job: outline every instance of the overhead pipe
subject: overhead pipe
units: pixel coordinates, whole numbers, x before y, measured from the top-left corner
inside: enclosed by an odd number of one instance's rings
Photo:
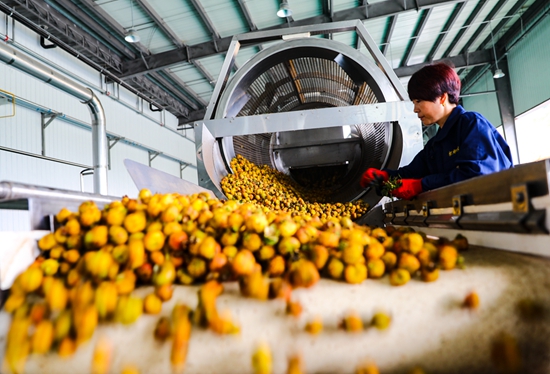
[[[0,60],[52,85],[77,98],[88,107],[91,117],[93,164],[93,189],[95,194],[107,195],[108,191],[107,175],[108,155],[108,145],[105,114],[101,103],[92,90],[76,82],[58,74],[45,65],[28,57],[5,43],[0,43]]]

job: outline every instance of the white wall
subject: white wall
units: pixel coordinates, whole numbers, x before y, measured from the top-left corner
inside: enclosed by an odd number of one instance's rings
[[[101,102],[105,112],[108,133],[119,135],[128,141],[161,152],[171,157],[159,155],[152,161],[151,166],[176,176],[180,177],[180,160],[196,166],[195,147],[192,136],[186,138],[183,133],[176,131],[178,119],[168,112],[151,112],[148,105],[127,90],[103,83],[99,72],[59,48],[43,49],[40,45],[38,36],[21,25],[15,23],[15,31],[11,27],[11,19],[6,23],[7,14],[0,18],[0,32],[2,40],[7,33],[11,45],[22,53],[26,53],[57,72],[93,90]],[[0,61],[0,89],[11,92],[18,97],[63,114],[89,125],[91,121],[88,107],[72,96],[34,77]],[[80,173],[83,168],[0,150],[0,182],[4,180],[76,191],[80,191]],[[45,146],[46,156],[85,165],[92,166],[92,148],[91,131],[56,118],[46,129]],[[0,118],[0,146],[40,155],[42,150],[40,125],[41,117],[39,112],[17,105],[15,117]],[[137,196],[138,191],[122,162],[127,158],[147,165],[149,161],[148,150],[118,141],[110,151],[111,168],[108,172],[108,194],[114,196]],[[0,231],[28,230],[27,215],[21,212],[0,209]],[[182,178],[197,184],[196,168],[189,166],[182,173]],[[93,176],[85,176],[84,181],[84,192],[93,192]]]

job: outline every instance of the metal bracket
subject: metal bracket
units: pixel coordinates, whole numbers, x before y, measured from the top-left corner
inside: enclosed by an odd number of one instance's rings
[[[122,137],[108,137],[108,169],[111,170],[111,150],[119,141],[125,139]]]
[[[405,223],[409,217],[409,205],[405,205],[403,208],[404,218]]]
[[[191,164],[184,163],[180,163],[180,179],[183,179],[183,177],[182,173],[185,168]]]
[[[453,196],[452,200],[453,216],[462,216],[463,214],[463,207],[465,204],[466,200],[466,196],[464,195],[455,195],[457,196]]]
[[[528,191],[527,184],[516,185],[511,187],[511,198],[513,206],[513,211],[517,213],[528,213],[530,209],[530,200]]]
[[[149,156],[149,167],[151,167],[151,163],[157,156],[161,154],[161,152],[148,151],[150,152],[148,152]]]
[[[430,214],[430,209],[432,206],[432,205],[431,201],[427,201],[422,204],[422,215],[427,218]]]
[[[53,113],[41,113],[41,137],[42,149],[41,153],[43,157],[44,156],[46,155],[45,134],[45,130],[50,123],[56,118],[63,113],[59,113],[55,112]]]

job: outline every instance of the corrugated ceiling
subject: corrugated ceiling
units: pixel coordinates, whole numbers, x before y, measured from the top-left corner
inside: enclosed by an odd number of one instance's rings
[[[520,36],[522,32],[549,10],[548,0],[467,0],[288,0],[293,15],[286,19],[276,16],[279,0],[7,0],[0,3],[0,9],[41,34],[87,58],[86,62],[99,69],[108,69],[109,78],[116,78],[158,106],[164,108],[179,117],[182,124],[201,117],[210,99],[232,36],[258,30],[348,20],[361,19],[369,32],[403,82],[423,64],[442,59],[451,59],[455,64],[464,82],[473,82],[494,63],[493,43],[498,58],[505,56],[507,46]],[[363,50],[354,32],[342,32],[323,36]],[[236,59],[236,68],[241,66],[265,45],[242,48]],[[136,44],[125,42],[124,35],[133,28],[142,40]]]

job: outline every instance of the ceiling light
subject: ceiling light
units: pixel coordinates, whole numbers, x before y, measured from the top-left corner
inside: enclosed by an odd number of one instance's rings
[[[494,73],[493,78],[496,79],[501,78],[505,76],[505,73],[501,70],[503,69],[497,68]]]
[[[281,0],[279,9],[277,12],[277,16],[283,18],[289,17],[292,16],[292,11],[290,8],[287,0]]]
[[[130,43],[138,43],[140,40],[140,38],[136,31],[134,29],[130,29],[128,33],[125,36],[125,40]]]
[[[131,5],[131,28],[130,28],[125,36],[125,40],[130,43],[137,43],[141,40],[139,36],[134,28],[133,6],[134,2],[132,0]]]
[[[491,23],[489,22],[491,34],[492,47],[494,55],[495,61],[495,66],[496,68],[493,77],[494,79],[498,79],[503,77],[506,75],[505,74],[498,66],[498,60],[497,58],[495,44],[496,44],[494,40],[492,30]]]

